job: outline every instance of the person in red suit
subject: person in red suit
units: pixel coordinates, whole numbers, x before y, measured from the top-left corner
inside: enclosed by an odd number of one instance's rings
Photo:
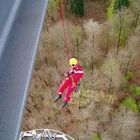
[[[62,82],[59,88],[58,89],[58,94],[55,98],[55,102],[59,100],[62,96],[62,95],[66,89],[66,92],[64,97],[64,101],[61,107],[62,108],[64,108],[70,100],[71,96],[74,92],[79,86],[81,78],[83,78],[83,73],[84,75],[83,69],[79,62],[78,63],[77,59],[73,58],[72,57],[69,61],[70,68],[66,71],[66,74],[65,72],[66,77]]]

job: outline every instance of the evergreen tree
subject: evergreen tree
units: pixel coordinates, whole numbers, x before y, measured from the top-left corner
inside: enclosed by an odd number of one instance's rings
[[[75,15],[81,17],[84,16],[84,0],[71,0],[70,7],[72,13],[75,14],[77,14]]]
[[[115,0],[114,7],[114,9],[113,9],[115,13],[117,10],[120,10],[125,7],[128,8],[130,4],[130,0]]]
[[[109,7],[108,8],[107,12],[108,18],[111,18],[115,12],[116,13],[119,9],[120,10],[123,8],[128,8],[130,5],[130,0],[111,0],[111,3]]]

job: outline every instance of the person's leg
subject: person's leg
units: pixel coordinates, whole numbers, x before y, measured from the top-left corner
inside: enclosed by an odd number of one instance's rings
[[[73,94],[75,89],[76,89],[76,87],[72,85],[70,85],[67,90],[65,95],[64,100],[65,102],[69,102],[72,94]]]
[[[72,95],[76,87],[72,86],[72,85],[71,83],[68,87],[65,95],[63,105],[62,103],[61,108],[64,108],[70,100],[71,95]]]
[[[64,90],[68,87],[70,83],[70,79],[69,78],[65,78],[67,79],[64,79],[58,89],[58,94],[61,95],[63,94]]]
[[[58,94],[55,98],[55,102],[59,100],[61,98],[64,91],[68,86],[69,84],[69,79],[67,78],[63,80],[62,83],[58,89]]]

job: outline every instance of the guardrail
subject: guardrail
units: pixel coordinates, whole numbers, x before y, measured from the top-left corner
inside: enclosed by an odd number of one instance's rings
[[[19,140],[74,140],[72,137],[59,131],[51,129],[35,129],[37,130],[33,130],[25,132],[21,132]]]

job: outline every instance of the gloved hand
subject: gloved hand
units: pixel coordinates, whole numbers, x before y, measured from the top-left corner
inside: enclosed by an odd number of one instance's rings
[[[74,74],[74,71],[72,70],[71,69],[69,74],[71,74],[69,75]]]
[[[74,73],[73,69],[68,70],[65,74],[65,76],[69,76],[73,74],[74,74]]]

